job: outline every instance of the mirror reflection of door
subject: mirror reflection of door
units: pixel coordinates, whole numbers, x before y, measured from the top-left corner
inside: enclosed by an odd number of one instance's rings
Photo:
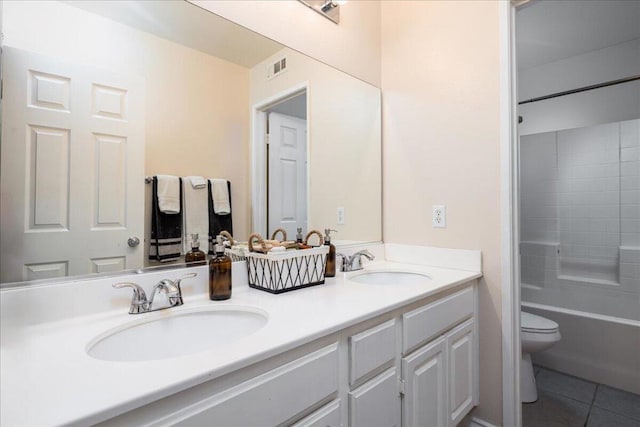
[[[307,131],[306,108],[306,94],[301,94],[271,107],[267,111],[268,128],[267,164],[268,162],[267,201],[267,212],[268,234],[272,234],[274,230],[281,228],[285,230],[289,239],[294,239],[297,227],[307,231],[307,205],[308,201],[307,166]]]
[[[129,246],[128,237],[143,238],[143,201],[144,172],[139,165],[144,164],[144,81],[138,77],[114,73],[43,56],[22,50],[6,47],[2,51],[4,88],[2,116],[2,200],[0,245],[3,254],[13,254],[2,258],[0,281],[5,282],[30,280],[113,271],[142,267],[142,246]]]

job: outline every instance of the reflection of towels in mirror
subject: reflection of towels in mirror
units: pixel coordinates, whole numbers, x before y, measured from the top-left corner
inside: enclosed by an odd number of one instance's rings
[[[184,253],[189,252],[190,246],[188,237],[196,233],[201,236],[209,236],[208,195],[207,186],[199,188],[194,187],[191,177],[183,177],[183,205],[184,209],[183,220],[183,241]]]
[[[213,205],[215,214],[222,215],[227,215],[231,213],[230,201],[228,187],[226,179],[210,179],[211,184],[212,192]]]
[[[204,177],[200,176],[187,176],[189,177],[185,177],[190,181],[193,188],[195,189],[199,189],[204,188],[207,186],[207,182]]]
[[[229,209],[227,214],[216,214],[214,207],[214,201],[212,196],[213,192],[213,180],[209,180],[209,198],[208,196],[209,208],[209,254],[215,254],[215,237],[222,231],[227,231],[233,235],[233,230],[231,210],[232,201],[231,198],[230,182],[223,180],[228,198]]]
[[[160,211],[166,214],[177,214],[181,212],[180,199],[180,177],[169,175],[157,175],[157,190],[156,192],[158,200],[158,207]]]
[[[183,215],[179,208],[182,200],[181,181],[180,177],[173,177],[177,183],[177,197],[178,205],[177,212],[167,213],[161,211],[159,202],[160,198],[160,177],[153,177],[152,201],[151,212],[151,226],[149,254],[149,259],[164,262],[177,260],[180,256],[182,245],[182,229]]]

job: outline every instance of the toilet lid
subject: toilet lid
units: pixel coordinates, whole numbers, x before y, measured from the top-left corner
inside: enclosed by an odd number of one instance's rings
[[[521,312],[521,330],[527,332],[547,333],[551,333],[556,332],[559,328],[557,323],[549,319],[529,313],[525,312]]]

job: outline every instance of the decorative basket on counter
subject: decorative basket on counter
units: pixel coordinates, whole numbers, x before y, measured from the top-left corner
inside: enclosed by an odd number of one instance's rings
[[[270,252],[265,243],[259,235],[255,234],[249,238],[249,250],[246,254],[249,287],[277,294],[325,283],[325,269],[327,255],[330,247],[324,245],[300,250],[286,250],[282,252]],[[253,246],[255,241],[261,244],[257,249]]]

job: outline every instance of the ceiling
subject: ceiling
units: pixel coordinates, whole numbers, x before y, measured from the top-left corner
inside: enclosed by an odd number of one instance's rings
[[[283,49],[282,45],[214,14],[182,0],[149,0],[127,1],[93,0],[73,0],[66,3],[124,24],[220,58],[247,68],[251,68],[270,56]]]
[[[636,0],[533,0],[518,9],[516,15],[516,40],[518,69],[524,69],[537,66],[631,40],[640,37],[640,1]]]

